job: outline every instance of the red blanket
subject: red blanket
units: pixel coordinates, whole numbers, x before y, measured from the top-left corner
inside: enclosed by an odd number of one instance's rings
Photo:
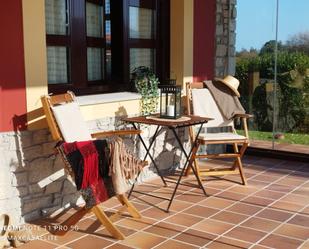
[[[60,149],[68,162],[74,173],[75,182],[78,190],[80,191],[86,203],[86,207],[90,207],[100,203],[110,198],[114,194],[113,187],[110,180],[108,175],[109,159],[109,149],[105,140],[98,140],[94,141],[86,141],[69,143],[65,143],[61,144]],[[107,183],[107,187],[105,186]]]

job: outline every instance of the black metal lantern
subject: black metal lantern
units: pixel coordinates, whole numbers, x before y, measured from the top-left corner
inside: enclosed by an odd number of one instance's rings
[[[181,115],[181,86],[177,86],[175,83],[175,79],[174,81],[169,81],[173,83],[174,84],[160,85],[159,87],[161,92],[160,93],[160,117],[163,118],[176,119],[180,117]]]

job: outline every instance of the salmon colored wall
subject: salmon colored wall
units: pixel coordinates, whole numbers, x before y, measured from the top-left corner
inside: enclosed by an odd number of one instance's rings
[[[214,77],[215,43],[216,13],[216,0],[171,0],[171,45],[171,58],[170,67],[177,77],[177,83],[181,85],[189,81],[199,81],[207,79],[211,79]]]
[[[26,129],[26,115],[25,117],[26,109],[26,100],[25,81],[24,60],[23,38],[22,15],[22,5],[21,0],[16,0],[12,1],[0,1],[0,28],[1,32],[0,47],[0,132],[11,131],[18,127],[22,129]]]
[[[170,21],[171,38],[170,49],[170,70],[177,76],[177,85],[184,85],[185,82],[192,80],[193,72],[193,6],[194,0],[171,0]]]
[[[182,81],[183,77],[183,67],[184,55],[183,51],[184,43],[183,39],[184,33],[184,16],[183,18],[184,10],[184,5],[183,0],[171,0],[170,13],[170,70],[176,75],[171,75],[171,77],[177,76],[177,82]]]
[[[193,75],[194,81],[202,81],[208,79],[212,79],[214,76],[215,45],[215,39],[216,17],[216,0],[194,0],[194,27],[193,48],[194,46],[193,55],[194,60],[193,65]]]
[[[45,121],[42,116],[44,111],[41,108],[40,96],[44,95],[48,93],[47,72],[46,42],[45,19],[45,1],[39,0],[22,0],[24,38],[25,70],[26,87],[27,105],[27,113],[28,129],[35,129],[40,128],[45,125]]]
[[[184,40],[184,59],[183,66],[184,64],[183,70],[184,74],[183,83],[185,83],[189,81],[192,81],[193,71],[193,62],[194,58],[193,51],[194,44],[193,43],[193,36],[194,28],[193,30],[194,24],[193,20],[194,12],[194,1],[196,0],[184,0],[184,35],[182,39]],[[185,87],[185,85],[182,86]]]

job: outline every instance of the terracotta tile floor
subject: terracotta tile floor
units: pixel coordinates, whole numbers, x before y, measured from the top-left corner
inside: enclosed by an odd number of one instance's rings
[[[60,237],[54,237],[45,229],[49,226],[64,220],[76,211],[72,209],[61,215],[52,219],[42,219],[31,224],[34,233],[44,234],[41,240],[35,240],[24,245],[19,248],[44,248],[89,248],[93,249],[100,248],[177,248],[181,249],[200,248],[252,248],[256,249],[275,248],[284,249],[303,248],[309,248],[309,163],[305,163],[253,157],[244,157],[245,172],[248,180],[248,186],[239,185],[240,179],[238,175],[228,176],[221,178],[208,178],[203,182],[208,196],[203,196],[202,192],[192,186],[181,185],[168,214],[160,209],[167,207],[167,201],[135,193],[130,199],[140,211],[143,217],[139,220],[131,218],[126,215],[115,218],[115,223],[127,238],[121,241],[114,240],[100,224],[93,215],[88,215],[76,225],[76,231],[71,231]],[[159,178],[138,186],[139,190],[167,196],[172,191],[172,187],[163,187]],[[109,212],[114,212],[120,207],[118,201],[114,198],[104,203],[103,207]],[[185,181],[195,182],[192,177],[187,177]],[[216,165],[208,160],[207,165]]]

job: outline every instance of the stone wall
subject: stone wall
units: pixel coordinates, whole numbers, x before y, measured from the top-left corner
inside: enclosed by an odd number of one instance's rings
[[[59,156],[55,156],[53,149],[55,145],[47,129],[33,131],[26,131],[18,132],[0,133],[0,156],[1,160],[0,165],[0,213],[9,213],[14,223],[19,224],[29,220],[35,219],[41,215],[43,209],[54,208],[64,206],[69,202],[75,198],[77,200],[78,196],[74,187],[70,181],[63,175],[58,180],[54,173],[62,169],[62,162]],[[47,185],[38,185],[41,180],[51,183]]]
[[[38,218],[47,213],[70,205],[81,204],[82,200],[77,192],[73,183],[63,172],[63,163],[60,157],[54,154],[54,143],[47,128],[43,130],[0,133],[0,213],[9,213],[13,220],[13,224],[18,224]],[[179,162],[183,160],[183,156],[175,146],[177,142],[174,138],[172,133],[163,130],[156,141],[152,150],[151,150],[157,163],[162,170],[173,169],[179,166]],[[117,119],[113,118],[106,118],[98,120],[92,121],[88,123],[91,131],[109,130],[117,128],[123,128],[125,125]],[[126,137],[125,141],[129,148],[142,159],[145,152],[139,140],[135,137]],[[152,165],[150,164],[141,176],[141,182],[156,175]],[[148,144],[148,138],[154,131],[154,126],[142,126],[143,136]],[[188,133],[183,129],[178,131],[185,142],[185,146],[188,147]]]
[[[236,0],[217,0],[216,17],[216,32],[215,41],[216,45],[215,58],[215,77],[221,77],[228,74],[235,75],[236,56],[235,52],[236,32],[236,18],[237,14],[236,9]]]

